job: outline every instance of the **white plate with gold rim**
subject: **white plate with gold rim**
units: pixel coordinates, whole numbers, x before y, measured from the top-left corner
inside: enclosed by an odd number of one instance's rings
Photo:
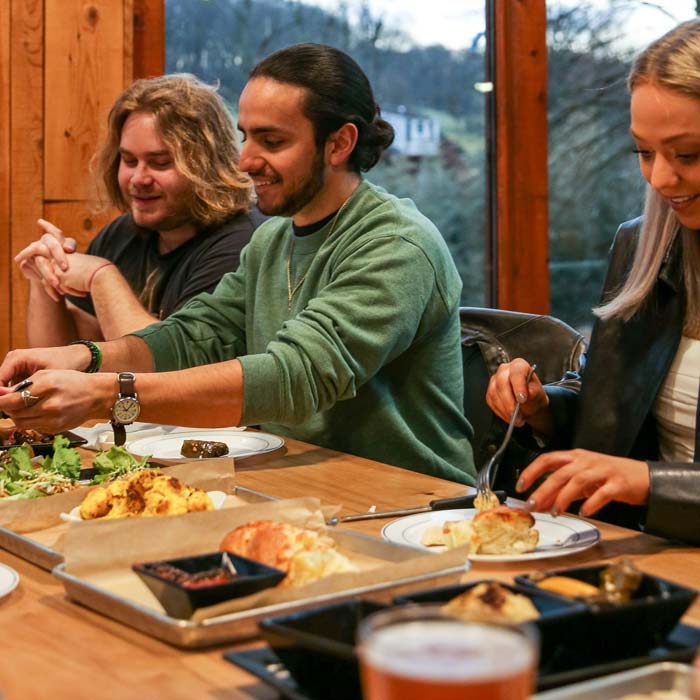
[[[192,461],[192,458],[182,456],[181,451],[184,440],[215,441],[225,443],[229,449],[229,453],[223,457],[233,457],[238,459],[273,451],[283,446],[284,442],[282,438],[271,434],[259,432],[226,429],[202,429],[178,432],[165,435],[149,437],[133,441],[129,446],[129,451],[135,456],[149,456],[156,460],[164,460],[182,462]]]
[[[4,564],[0,564],[0,599],[13,591],[17,586],[19,582],[19,574],[12,568]]]
[[[535,550],[527,553],[508,555],[489,555],[485,554],[469,555],[471,561],[511,562],[541,559],[563,556],[583,551],[597,544],[600,539],[600,531],[592,524],[582,519],[567,515],[554,516],[544,513],[532,513],[535,520],[535,528],[540,532],[539,541]],[[383,537],[390,542],[421,547],[430,552],[442,552],[447,549],[443,546],[426,546],[422,544],[423,535],[428,528],[438,526],[446,521],[471,520],[477,513],[477,509],[458,509],[423,513],[404,517],[386,524],[382,530]]]

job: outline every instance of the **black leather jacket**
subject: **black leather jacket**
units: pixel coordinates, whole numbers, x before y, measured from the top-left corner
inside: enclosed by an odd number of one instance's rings
[[[574,446],[608,454],[646,460],[649,465],[651,484],[648,504],[645,509],[613,504],[601,512],[604,519],[630,526],[641,525],[647,532],[700,545],[700,458],[696,429],[695,462],[679,464],[660,462],[656,425],[651,410],[659,389],[676,354],[680,341],[685,313],[685,292],[682,276],[680,236],[676,236],[663,262],[650,299],[636,316],[628,322],[596,320],[588,352],[580,395],[557,388],[549,390],[557,440],[566,442],[552,447]],[[604,295],[620,286],[630,267],[637,242],[640,218],[621,225],[616,235],[604,289]]]

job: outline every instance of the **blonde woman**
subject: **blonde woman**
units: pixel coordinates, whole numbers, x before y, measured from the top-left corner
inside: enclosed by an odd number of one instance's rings
[[[75,253],[75,241],[50,222],[39,219],[42,235],[14,258],[30,284],[27,331],[31,346],[46,346],[69,343],[79,338],[95,340],[116,338],[167,317],[200,292],[211,292],[224,274],[238,267],[240,252],[261,219],[251,207],[252,182],[239,168],[239,154],[234,125],[224,102],[214,88],[189,75],[179,74],[137,81],[118,97],[109,114],[107,138],[95,158],[95,178],[105,204],[124,213],[104,228],[91,243],[86,254]]]
[[[649,184],[643,218],[623,224],[617,233],[590,346],[580,395],[543,386],[535,376],[528,386],[524,385],[529,365],[523,358],[501,366],[487,389],[487,402],[501,418],[508,419],[516,401],[521,403],[523,420],[540,436],[550,440],[549,451],[539,457],[519,476],[518,489],[525,492],[542,476],[552,473],[529,497],[532,509],[558,514],[583,498],[580,513],[591,516],[605,506],[603,517],[675,539],[700,543],[700,453],[698,435],[698,394],[700,371],[700,19],[683,23],[650,45],[636,59],[627,82],[631,95],[631,131],[642,174]]]

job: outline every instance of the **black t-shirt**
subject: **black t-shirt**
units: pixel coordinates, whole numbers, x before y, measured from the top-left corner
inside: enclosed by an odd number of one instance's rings
[[[105,258],[115,264],[145,308],[157,319],[164,319],[185,304],[189,299],[202,292],[211,292],[225,273],[234,271],[238,268],[241,250],[249,241],[253,231],[265,219],[256,208],[250,212],[235,215],[219,226],[200,231],[191,239],[163,256],[158,253],[158,238],[155,232],[135,225],[130,213],[123,214],[102,229],[89,245],[87,253]],[[67,297],[74,305],[94,315],[94,308],[90,295],[86,297]]]

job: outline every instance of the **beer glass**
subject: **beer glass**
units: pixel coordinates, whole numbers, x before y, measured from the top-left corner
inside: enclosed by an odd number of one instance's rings
[[[401,606],[373,614],[363,621],[358,632],[358,644],[364,700],[527,700],[533,690],[538,658],[538,644],[537,631],[532,625],[512,626],[466,621],[447,615],[436,605]]]

